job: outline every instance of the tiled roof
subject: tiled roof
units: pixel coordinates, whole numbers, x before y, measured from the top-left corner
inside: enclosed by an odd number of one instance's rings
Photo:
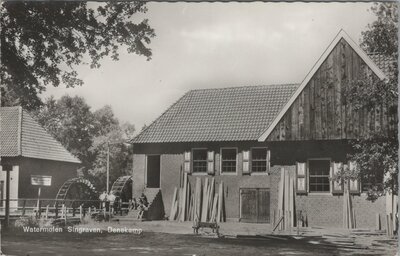
[[[0,143],[0,148],[1,156],[16,156],[20,155],[19,143],[20,139],[19,125],[20,121],[20,109],[16,107],[2,107],[0,109],[1,121],[0,125],[1,125],[0,136],[1,140]]]
[[[38,124],[27,112],[18,107],[0,107],[1,123],[1,129],[0,134],[1,142],[1,146],[0,150],[1,156],[6,156],[10,157],[19,156],[59,161],[65,162],[80,163],[80,161],[64,148],[61,144],[45,131],[45,129]]]
[[[198,142],[221,141],[245,141],[256,140],[262,134],[294,92],[299,84],[256,86],[194,90],[190,91],[182,97],[157,119],[131,141],[134,143],[153,143],[176,142]]]
[[[369,53],[368,55],[377,66],[384,72],[386,76],[390,78],[393,77],[394,73],[394,67],[393,62],[394,64],[395,58],[394,57],[388,56],[382,54],[376,53]]]

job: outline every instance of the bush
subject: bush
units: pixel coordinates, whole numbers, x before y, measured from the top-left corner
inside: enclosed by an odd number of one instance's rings
[[[39,219],[34,216],[30,216],[26,217],[21,217],[17,220],[15,222],[14,226],[18,228],[27,227],[46,227],[51,226],[51,219]]]

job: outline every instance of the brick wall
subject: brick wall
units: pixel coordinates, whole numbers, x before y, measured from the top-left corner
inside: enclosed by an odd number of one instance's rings
[[[329,157],[335,161],[343,161],[348,148],[347,144],[342,142],[310,143],[299,142],[293,143],[283,143],[271,145],[271,160],[273,165],[270,171],[270,175],[247,175],[242,173],[242,151],[254,147],[265,146],[265,144],[250,142],[229,142],[225,143],[200,143],[147,145],[135,146],[133,173],[134,181],[134,195],[141,192],[145,183],[145,154],[161,154],[161,190],[166,214],[169,215],[174,188],[179,186],[182,176],[183,152],[191,148],[206,148],[215,152],[215,175],[189,175],[189,181],[194,191],[196,177],[201,177],[203,184],[205,177],[214,177],[217,183],[223,181],[225,185],[225,196],[226,218],[239,220],[240,215],[240,188],[270,188],[270,205],[271,219],[278,208],[278,187],[281,167],[291,170],[295,174],[295,161],[303,161],[311,157]],[[296,196],[296,210],[300,210],[307,214],[309,226],[321,226],[342,227],[342,218],[343,196],[307,194],[309,195]],[[354,208],[356,212],[356,223],[358,228],[375,228],[376,213],[380,213],[383,227],[385,223],[385,200],[382,198],[373,203],[365,200],[365,195],[352,196]],[[238,147],[238,169],[236,174],[225,175],[220,173],[220,147]]]
[[[271,188],[270,175],[262,174],[243,175],[242,170],[242,150],[248,150],[253,146],[261,146],[256,143],[249,144],[243,143],[227,143],[223,145],[219,144],[196,145],[192,147],[205,147],[215,152],[215,175],[203,175],[189,174],[188,178],[193,192],[195,188],[196,177],[200,177],[203,185],[205,178],[209,179],[214,178],[216,183],[224,182],[224,193],[226,218],[238,220],[240,216],[239,202],[240,198],[240,188]],[[178,145],[167,148],[163,147],[153,147],[146,150],[140,149],[139,152],[134,154],[134,165],[133,169],[134,183],[134,195],[143,189],[145,182],[145,154],[137,154],[144,152],[151,154],[161,154],[161,186],[162,196],[166,214],[169,215],[175,186],[178,188],[183,175],[182,166],[184,160],[183,153],[186,147],[182,145]],[[220,174],[220,147],[236,147],[238,150],[237,174]]]
[[[310,193],[306,195],[297,195],[295,199],[296,211],[302,211],[303,215],[307,215],[308,222],[309,226],[336,227],[343,227],[343,195],[321,194],[314,194]],[[380,198],[374,202],[366,201],[366,195],[362,194],[360,195],[351,195],[352,204],[356,215],[356,228],[365,228],[374,229],[376,225],[376,213],[380,213],[382,226],[385,227],[385,198]],[[277,170],[271,178],[273,184],[278,184],[280,177],[280,172]],[[276,200],[276,208],[277,210],[277,204],[278,186],[276,185],[273,187]],[[293,173],[296,166],[285,166],[285,168],[289,168]]]
[[[145,154],[134,154],[133,157],[133,168],[132,175],[133,179],[132,188],[133,189],[132,193],[133,197],[138,197],[138,195],[140,195],[144,188],[145,184],[145,161],[146,159]]]

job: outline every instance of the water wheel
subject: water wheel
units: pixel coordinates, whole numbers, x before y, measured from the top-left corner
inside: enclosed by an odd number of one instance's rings
[[[132,182],[133,184],[132,176],[122,176],[118,178],[113,184],[110,191],[112,193],[117,197],[122,199],[122,202],[128,202],[130,198],[131,200],[132,198]]]
[[[57,194],[56,199],[58,203],[65,204],[70,207],[75,207],[80,205],[87,206],[91,206],[97,203],[93,201],[98,199],[98,193],[93,185],[90,181],[83,178],[73,178],[64,182],[64,183],[60,188]]]

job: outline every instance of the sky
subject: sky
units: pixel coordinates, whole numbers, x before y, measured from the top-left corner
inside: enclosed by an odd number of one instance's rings
[[[127,53],[121,50],[120,61],[104,59],[100,69],[91,69],[87,66],[77,66],[78,75],[84,82],[83,86],[74,88],[56,87],[49,87],[42,97],[53,95],[58,98],[65,94],[83,96],[93,110],[109,104],[121,122],[130,122],[139,130],[153,121],[190,89],[294,83],[300,83],[335,36],[343,28],[355,42],[359,42],[361,32],[377,18],[369,9],[372,3],[265,3],[261,2],[247,3],[158,3],[152,2],[147,4],[148,10],[144,17],[148,18],[150,26],[154,28],[156,36],[150,44],[153,54],[151,61],[147,61],[145,57]]]

